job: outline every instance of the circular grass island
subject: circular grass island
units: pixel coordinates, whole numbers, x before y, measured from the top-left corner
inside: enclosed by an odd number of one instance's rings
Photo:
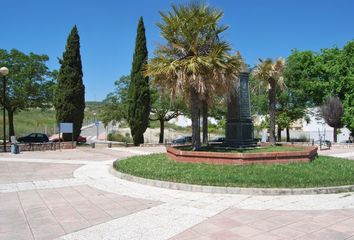
[[[230,187],[251,188],[313,188],[354,185],[354,161],[331,157],[319,156],[315,160],[308,163],[270,164],[232,165],[218,164],[190,163],[176,162],[168,158],[167,154],[150,154],[152,155],[137,156],[114,162],[114,168],[118,171],[122,173],[142,178],[179,183],[208,186]],[[261,151],[270,152],[275,151],[271,148],[261,150],[249,150],[259,152]],[[276,150],[279,151],[285,150],[277,146]]]

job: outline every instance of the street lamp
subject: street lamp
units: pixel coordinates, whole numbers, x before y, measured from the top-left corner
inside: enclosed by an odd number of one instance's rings
[[[5,104],[6,100],[6,76],[7,76],[9,72],[8,68],[4,67],[1,67],[0,70],[0,75],[3,76],[3,148],[5,153],[6,151],[6,123],[5,125],[6,118],[5,120],[6,114]]]
[[[96,135],[96,139],[98,142],[99,138],[98,140],[99,136],[99,125],[98,118],[96,116],[96,112],[92,113],[94,114],[94,120],[96,128],[96,132],[97,130]]]

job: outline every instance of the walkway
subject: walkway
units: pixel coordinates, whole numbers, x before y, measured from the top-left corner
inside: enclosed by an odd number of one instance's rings
[[[80,148],[75,150],[64,150],[60,152],[28,152],[18,155],[0,154],[0,239],[83,239],[87,240],[108,239],[153,239],[269,239],[354,239],[354,193],[322,195],[284,196],[260,196],[217,194],[178,191],[147,186],[119,179],[110,174],[111,166],[114,159],[121,159],[132,155],[163,151],[163,148],[125,148],[103,149]]]

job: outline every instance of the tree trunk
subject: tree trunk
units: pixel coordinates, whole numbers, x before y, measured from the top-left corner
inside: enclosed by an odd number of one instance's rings
[[[206,100],[203,100],[202,103],[202,114],[203,120],[202,124],[203,130],[203,144],[208,144],[208,104]]]
[[[286,141],[289,142],[290,142],[290,131],[288,126],[286,129]]]
[[[159,139],[159,143],[162,144],[164,143],[164,121],[165,123],[164,119],[159,119],[160,123],[160,130]]]
[[[333,127],[333,140],[336,144],[337,142],[337,127]]]
[[[282,129],[278,126],[277,133],[277,138],[278,140],[276,141],[281,142],[281,133]]]
[[[191,106],[191,111],[192,131],[192,146],[194,150],[198,150],[199,149],[201,145],[200,137],[200,133],[199,114],[199,101],[197,92],[192,86],[190,94]]]
[[[276,99],[275,84],[275,80],[273,79],[269,79],[269,87],[270,87],[268,92],[269,102],[269,106],[270,124],[270,141],[271,145],[275,145],[276,144],[275,129],[275,123],[276,105]]]
[[[9,133],[8,138],[11,139],[11,136],[15,136],[14,123],[14,111],[10,110],[10,112],[8,109],[8,113],[9,129]]]

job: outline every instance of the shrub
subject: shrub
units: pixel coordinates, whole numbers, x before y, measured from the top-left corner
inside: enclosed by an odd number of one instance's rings
[[[125,136],[119,133],[115,132],[111,133],[109,133],[108,136],[108,140],[111,141],[123,142],[132,143],[133,141],[129,133],[126,133]]]

